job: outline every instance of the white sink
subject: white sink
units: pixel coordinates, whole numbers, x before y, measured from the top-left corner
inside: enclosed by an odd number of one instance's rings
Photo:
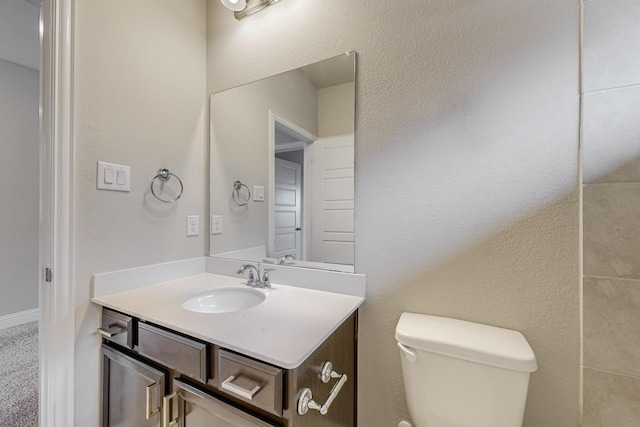
[[[181,307],[189,311],[201,313],[226,313],[238,311],[250,308],[259,304],[265,300],[265,294],[255,289],[243,288],[237,288],[225,288],[213,289],[189,295],[182,300]]]

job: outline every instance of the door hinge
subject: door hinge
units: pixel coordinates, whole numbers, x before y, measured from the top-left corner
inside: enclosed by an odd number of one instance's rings
[[[45,270],[45,282],[47,283],[51,283],[52,281],[52,270],[48,267],[46,267]]]

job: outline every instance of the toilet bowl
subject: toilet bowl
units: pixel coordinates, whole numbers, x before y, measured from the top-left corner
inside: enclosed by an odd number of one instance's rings
[[[403,313],[397,325],[395,335],[401,355],[407,405],[415,427],[521,427],[523,418],[530,374],[538,368],[534,353],[522,334],[516,331],[455,319],[411,313]]]

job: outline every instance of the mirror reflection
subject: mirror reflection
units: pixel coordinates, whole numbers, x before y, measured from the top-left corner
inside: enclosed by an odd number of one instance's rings
[[[296,266],[353,272],[354,254],[354,127],[355,105],[355,52],[345,54],[235,88],[213,94],[210,99],[211,129],[210,211],[212,216],[210,247],[211,256],[258,262],[269,262]]]

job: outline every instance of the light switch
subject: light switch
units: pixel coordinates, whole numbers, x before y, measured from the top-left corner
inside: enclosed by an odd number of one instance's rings
[[[117,191],[128,192],[130,191],[130,186],[131,170],[130,166],[119,165],[102,162],[97,162],[97,189]]]
[[[104,170],[104,183],[107,184],[113,184],[114,180],[114,170],[109,168]]]

